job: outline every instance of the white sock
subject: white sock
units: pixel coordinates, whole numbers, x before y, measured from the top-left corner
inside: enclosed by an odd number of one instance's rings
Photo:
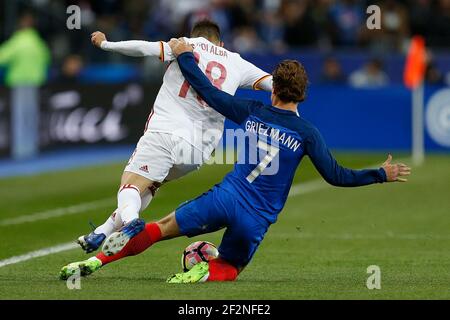
[[[144,194],[141,198],[141,205],[140,212],[143,212],[149,205],[153,198],[153,194],[149,191],[148,193]]]
[[[135,219],[139,217],[139,212],[141,208],[141,200],[140,193],[139,189],[135,186],[128,184],[123,186],[120,190],[118,194],[118,209],[117,211],[123,224],[126,224]]]
[[[97,227],[94,231],[96,234],[100,234],[102,233],[107,237],[115,231],[114,224],[114,222],[110,216],[105,222],[105,223]]]
[[[103,233],[107,237],[113,233],[114,232],[119,230],[122,226],[122,222],[121,218],[117,212],[118,212],[117,208],[112,215],[101,225],[96,228],[94,232],[97,234],[99,234]],[[148,193],[144,194],[141,198],[141,207],[139,212],[143,212],[148,206],[152,200],[153,196],[152,192],[149,191]]]
[[[112,215],[105,221],[105,223],[97,227],[94,232],[97,234],[99,234],[103,233],[107,237],[113,233],[114,232],[120,229],[122,225],[122,222],[120,218],[117,213],[117,208]]]

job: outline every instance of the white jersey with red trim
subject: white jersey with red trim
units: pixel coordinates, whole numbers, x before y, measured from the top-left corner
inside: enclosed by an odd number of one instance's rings
[[[146,132],[160,132],[171,133],[184,139],[195,147],[203,152],[204,157],[208,158],[217,145],[222,135],[224,123],[224,117],[211,108],[201,99],[184,78],[167,43],[160,41],[160,60],[169,63],[163,79],[163,83],[157,96],[146,126]],[[237,54],[215,45],[203,37],[198,38],[185,38],[185,40],[193,46],[195,56],[200,68],[216,87],[234,96],[237,88],[247,88],[271,90],[272,84],[271,76],[265,72],[242,58]]]

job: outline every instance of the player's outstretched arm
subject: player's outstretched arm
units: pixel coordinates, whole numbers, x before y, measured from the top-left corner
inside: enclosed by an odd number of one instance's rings
[[[161,41],[155,42],[151,42],[139,40],[131,40],[127,41],[111,42],[107,41],[105,34],[99,31],[97,31],[91,34],[91,42],[97,47],[102,49],[106,51],[115,52],[125,55],[135,57],[154,56],[159,57],[160,60],[164,61],[166,55],[168,56],[167,52],[168,47],[165,43]]]
[[[311,133],[306,142],[306,150],[314,165],[324,179],[329,183],[335,186],[352,187],[367,185],[375,183],[392,182],[403,182],[407,181],[406,177],[410,174],[411,169],[406,165],[402,163],[393,164],[391,154],[379,169],[372,169],[356,170],[345,168],[339,165],[328,149],[320,133],[314,128]]]
[[[214,87],[208,78],[203,73],[197,65],[194,55],[192,53],[192,46],[181,40],[173,39],[168,43],[174,55],[177,56],[179,67],[185,78],[194,89],[208,105],[229,119],[240,125],[245,120],[253,109],[262,105],[261,101],[240,99],[233,96]]]
[[[270,92],[272,91],[273,80],[272,75],[262,70],[251,63],[241,58],[240,59],[239,70],[241,74],[241,81],[239,87],[245,89],[262,90]]]

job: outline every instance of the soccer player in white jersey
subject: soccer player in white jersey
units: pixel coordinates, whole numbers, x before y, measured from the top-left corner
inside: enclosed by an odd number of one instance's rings
[[[132,237],[143,229],[145,224],[139,215],[149,204],[159,186],[165,182],[179,178],[197,169],[208,159],[220,140],[223,131],[224,117],[206,104],[195,92],[184,78],[175,59],[168,44],[162,41],[152,42],[134,40],[130,41],[109,42],[103,33],[97,31],[92,34],[92,43],[101,49],[135,57],[152,56],[158,57],[162,62],[169,62],[164,76],[163,82],[145,126],[144,134],[140,139],[122,175],[121,184],[117,197],[117,208],[106,222],[89,234],[78,238],[78,243],[88,253],[96,250],[103,243],[104,239],[125,225],[130,232],[127,236]],[[238,88],[250,88],[272,91],[272,76],[242,58],[238,54],[225,49],[220,39],[220,30],[217,24],[208,20],[203,20],[193,26],[190,38],[184,39],[192,45],[198,65],[216,87],[230,94],[234,95]]]

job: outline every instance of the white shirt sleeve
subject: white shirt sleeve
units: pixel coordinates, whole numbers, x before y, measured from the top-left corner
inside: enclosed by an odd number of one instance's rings
[[[250,89],[259,90],[272,91],[272,76],[266,72],[255,66],[249,62],[241,58],[241,77],[240,88],[246,88]]]
[[[155,56],[159,58],[162,62],[174,60],[174,57],[168,44],[162,41],[155,42],[151,42],[139,40],[131,40],[127,41],[123,41],[115,42],[103,41],[101,44],[101,48],[106,51],[115,52],[125,55],[134,57]]]

